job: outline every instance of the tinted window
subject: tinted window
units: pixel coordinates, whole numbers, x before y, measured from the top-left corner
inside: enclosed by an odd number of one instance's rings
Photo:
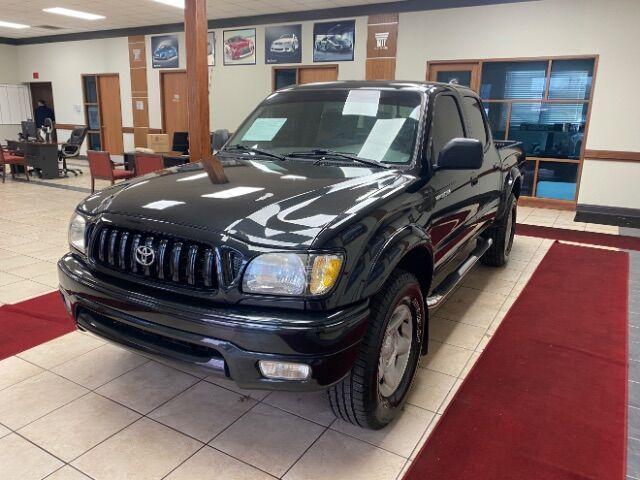
[[[546,84],[547,61],[535,61],[531,62],[484,62],[482,71],[481,98],[486,99],[537,99],[543,97]]]
[[[480,141],[485,146],[487,142],[487,133],[483,116],[481,111],[481,107],[477,100],[472,97],[464,97],[464,106],[467,118],[468,118],[471,130],[470,132],[470,136]]]
[[[575,59],[573,60],[554,60],[552,63],[549,94],[549,99],[589,99],[592,84],[594,64],[594,59]]]
[[[432,125],[432,142],[431,144],[432,162],[436,163],[440,152],[447,142],[454,138],[464,137],[464,131],[458,107],[454,97],[447,95],[441,95],[437,97],[434,109],[434,115]]]

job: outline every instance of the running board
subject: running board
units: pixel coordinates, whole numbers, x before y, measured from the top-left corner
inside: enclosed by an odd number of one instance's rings
[[[451,293],[464,277],[478,261],[483,254],[490,248],[493,243],[493,239],[486,239],[478,238],[478,244],[465,261],[458,269],[447,276],[444,280],[432,293],[426,300],[428,309],[433,309],[440,305],[447,296]]]

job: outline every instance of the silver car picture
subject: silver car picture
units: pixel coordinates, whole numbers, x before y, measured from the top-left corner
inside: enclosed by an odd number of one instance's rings
[[[287,33],[282,35],[271,43],[270,50],[273,53],[294,53],[298,50],[299,46],[299,42],[298,38],[295,34],[291,33]]]

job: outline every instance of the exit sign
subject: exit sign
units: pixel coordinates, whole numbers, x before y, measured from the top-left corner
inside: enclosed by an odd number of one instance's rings
[[[34,72],[32,73],[33,79],[39,79],[39,72]]]

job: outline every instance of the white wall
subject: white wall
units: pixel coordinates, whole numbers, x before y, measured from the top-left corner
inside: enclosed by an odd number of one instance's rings
[[[133,125],[127,37],[116,38],[58,43],[17,46],[19,54],[18,63],[19,80],[27,82],[32,78],[32,72],[39,72],[39,80],[52,82],[56,121],[65,124],[85,124],[81,75],[88,73],[119,73],[123,127]],[[133,135],[124,134],[125,150],[133,149]],[[69,131],[60,131],[60,140],[64,141],[70,133]]]
[[[640,3],[636,0],[541,0],[543,1],[400,14],[397,67],[397,79],[425,79],[427,60],[470,59],[600,54],[587,145],[587,149],[630,151],[640,151],[640,111],[633,93],[633,85],[640,77]],[[578,203],[635,208],[640,208],[640,164],[634,163],[584,161]],[[604,195],[603,191],[617,190]]]
[[[10,45],[0,44],[0,83],[16,83],[19,76],[17,70],[17,47]],[[17,137],[17,133],[21,128],[17,125],[8,125],[0,124],[0,143],[5,143],[5,139],[9,138],[12,139]]]
[[[265,26],[256,26],[256,65],[243,65],[223,66],[223,29],[215,29],[216,41],[216,64],[213,70],[213,78],[210,93],[210,122],[212,130],[224,128],[234,131],[255,106],[271,93],[273,65],[265,65]],[[338,62],[338,76],[340,80],[364,79],[365,72],[367,17],[356,17],[356,38],[353,62]],[[151,36],[146,36],[147,75],[150,123],[150,128],[162,128],[160,97],[160,70],[151,68]],[[313,22],[302,22],[302,64],[306,65],[313,64],[312,50],[313,40]],[[186,58],[184,33],[178,32],[180,56],[179,68],[186,68]],[[252,27],[233,27],[239,29]]]
[[[640,111],[633,93],[633,85],[640,76],[640,5],[638,0],[542,0],[533,2],[404,13],[400,14],[396,78],[404,80],[424,80],[427,60],[471,59],[599,54],[599,63],[595,87],[593,108],[587,142],[587,149],[633,151],[640,151]],[[0,80],[30,81],[32,71],[39,71],[41,81],[52,81],[57,118],[60,123],[84,123],[84,113],[75,111],[75,105],[82,105],[80,73],[120,73],[123,125],[132,126],[127,38],[109,39],[12,47],[0,46],[0,61],[4,58],[19,65],[16,78],[3,78],[9,73],[0,68]],[[264,64],[264,26],[257,26],[257,64],[252,66],[223,66],[222,29],[216,29],[216,63],[210,95],[211,128],[235,129],[256,104],[270,93],[272,65]],[[631,179],[640,179],[640,163],[600,162],[588,160],[584,163],[578,203],[640,208],[640,191]],[[339,79],[363,79],[365,74],[367,17],[357,17],[356,29],[355,62],[339,62]],[[147,38],[148,81],[150,126],[159,129],[162,124],[160,104],[159,70],[151,68],[150,38]],[[303,64],[312,64],[313,22],[303,22]],[[180,68],[186,65],[183,33],[180,37]],[[125,135],[125,149],[132,146],[132,135]],[[616,190],[615,195],[602,195],[603,188]]]

